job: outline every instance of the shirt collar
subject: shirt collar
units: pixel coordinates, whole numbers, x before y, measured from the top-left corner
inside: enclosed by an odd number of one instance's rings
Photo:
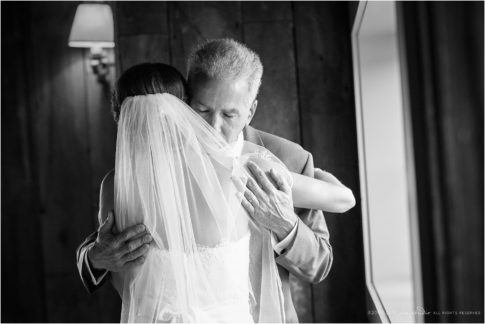
[[[244,137],[243,132],[241,132],[238,137],[236,141],[230,144],[229,144],[231,152],[236,156],[238,157],[241,156],[242,151],[244,144]]]

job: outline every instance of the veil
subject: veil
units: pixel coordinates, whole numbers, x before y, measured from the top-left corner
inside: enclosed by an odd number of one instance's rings
[[[121,322],[249,322],[285,322],[284,302],[269,231],[257,226],[243,209],[238,193],[243,191],[230,180],[234,177],[246,180],[249,175],[242,163],[253,155],[259,158],[268,156],[278,163],[276,158],[262,148],[249,155],[237,157],[222,137],[184,102],[169,93],[128,97],[122,104],[118,126],[115,169],[115,216],[119,231],[138,223],[144,223],[153,238],[149,251],[143,264],[134,268],[113,274],[113,283],[122,298]]]

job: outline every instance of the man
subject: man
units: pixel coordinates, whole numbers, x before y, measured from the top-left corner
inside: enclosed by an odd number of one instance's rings
[[[188,76],[189,104],[199,114],[240,153],[244,150],[244,140],[266,147],[282,161],[290,171],[313,177],[314,168],[311,154],[296,144],[276,136],[255,129],[249,126],[257,107],[257,94],[260,86],[263,68],[258,55],[240,43],[229,39],[219,39],[206,42],[198,47],[191,55],[188,61],[189,71]],[[249,164],[249,168],[257,181],[249,180],[242,202],[249,215],[261,225],[271,230],[274,235],[273,243],[285,301],[285,313],[287,322],[299,322],[290,295],[289,272],[309,282],[318,283],[326,277],[332,265],[333,257],[327,226],[322,212],[314,210],[294,210],[291,195],[288,186],[278,174],[271,173],[274,183],[254,164]],[[78,249],[77,254],[78,267],[82,280],[89,292],[93,292],[107,280],[109,271],[118,271],[143,262],[146,251],[140,247],[151,240],[141,225],[132,227],[119,234],[113,234],[114,219],[112,213],[95,233],[91,234]],[[132,254],[140,250],[135,260]],[[132,256],[127,262],[126,254]]]

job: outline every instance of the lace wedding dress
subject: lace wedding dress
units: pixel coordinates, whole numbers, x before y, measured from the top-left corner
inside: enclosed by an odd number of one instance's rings
[[[201,271],[205,272],[209,281],[214,289],[215,303],[208,302],[204,296],[205,291],[203,287],[193,289],[193,293],[200,295],[196,298],[197,302],[192,308],[192,314],[187,318],[189,322],[243,322],[248,323],[253,322],[250,310],[249,271],[249,234],[240,240],[216,247],[198,247],[202,267]],[[163,251],[154,249],[153,253],[158,253],[156,257],[166,271],[165,276],[161,279],[167,293],[162,297],[161,303],[162,307],[158,315],[158,320],[164,322],[173,320],[182,321],[184,317],[173,301],[177,299],[175,284],[175,277],[170,269],[170,256]]]
[[[118,128],[115,172],[115,207],[116,223],[120,231],[136,223],[144,223],[154,239],[143,265],[120,273],[113,273],[113,283],[122,297],[121,322],[284,322],[284,301],[269,232],[255,225],[241,206],[240,199],[242,189],[234,185],[233,178],[245,179],[249,176],[243,162],[248,159],[269,161],[285,170],[289,179],[289,173],[276,158],[262,148],[255,146],[253,152],[237,158],[227,144],[205,121],[183,102],[169,94],[128,97],[122,104]]]

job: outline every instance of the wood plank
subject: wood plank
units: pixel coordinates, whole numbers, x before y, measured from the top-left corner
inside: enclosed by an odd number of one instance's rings
[[[292,16],[291,2],[277,1],[249,1],[247,2],[242,2],[242,12],[244,23],[255,22],[270,22],[270,23],[278,21],[292,21],[293,17]]]
[[[4,30],[16,40],[10,47],[15,53],[13,57],[5,55],[9,60],[4,66],[12,67],[17,75],[1,85],[9,87],[4,92],[13,95],[1,97],[17,100],[14,105],[5,105],[1,115],[8,111],[7,106],[16,107],[14,115],[3,120],[12,126],[18,125],[13,131],[4,126],[2,131],[9,131],[8,142],[23,150],[11,156],[21,159],[2,176],[2,183],[13,189],[1,193],[10,192],[16,195],[16,199],[2,205],[2,212],[12,223],[2,228],[4,246],[13,246],[17,249],[2,255],[5,267],[2,275],[6,289],[8,282],[12,282],[12,289],[2,290],[4,311],[2,318],[12,321],[46,322],[57,316],[50,311],[55,307],[64,308],[71,321],[92,321],[98,319],[97,296],[91,296],[86,293],[77,275],[74,259],[74,251],[85,235],[91,231],[94,225],[91,215],[92,198],[87,179],[90,175],[88,116],[86,109],[84,71],[86,63],[81,50],[68,48],[67,40],[77,3],[15,3],[18,14],[10,17],[18,23],[25,21],[20,27],[5,18],[1,23],[9,25]],[[76,290],[77,297],[88,296],[91,310],[79,315],[77,305],[66,306],[62,291],[71,291],[74,285],[82,286],[80,290]],[[50,279],[67,274],[73,275],[76,280],[61,284]],[[11,184],[4,182],[4,175],[14,175],[17,180]],[[100,110],[99,102],[93,100],[90,107],[93,111]],[[17,294],[29,291],[30,304],[25,302],[25,297]],[[58,290],[55,297],[51,289],[45,294],[44,285]],[[67,317],[57,317],[57,321],[65,322]],[[50,274],[48,279],[44,278],[44,263],[46,272]],[[19,131],[22,137],[12,137]],[[13,116],[18,116],[18,121],[12,120]],[[5,9],[2,15],[10,13]],[[104,162],[96,160],[95,165]],[[116,312],[119,318],[119,306]],[[18,201],[21,196],[24,202]]]
[[[168,36],[167,11],[167,2],[139,1],[128,1],[116,3],[117,11],[118,37],[150,34],[163,35]]]
[[[187,57],[195,46],[200,42],[207,39],[218,38],[224,38],[226,37],[241,40],[241,31],[240,6],[239,2],[169,2],[170,28],[170,46],[172,61],[172,65],[179,69],[185,76],[187,72],[186,63]]]
[[[70,54],[59,55],[55,62],[60,64],[46,77],[44,82],[50,87],[49,98],[45,98],[50,105],[38,108],[50,110],[50,126],[45,130],[50,132],[50,163],[47,169],[42,171],[47,172],[49,181],[47,189],[46,206],[47,210],[44,220],[44,231],[46,267],[46,272],[67,272],[71,270],[72,264],[70,258],[77,245],[81,241],[83,233],[89,232],[93,225],[91,219],[90,180],[90,169],[87,138],[87,118],[85,108],[84,85],[84,66],[82,53],[74,51]],[[57,48],[57,53],[67,53],[65,49]],[[41,57],[42,50],[37,49],[36,53]],[[56,76],[51,80],[50,75]],[[47,153],[41,150],[40,154]]]
[[[97,304],[97,299],[86,291],[75,271],[68,274],[49,276],[46,279],[46,290],[50,300],[47,304],[49,316],[49,322],[58,322],[73,323],[86,322],[84,323],[100,322],[101,318],[98,315],[100,311]]]
[[[51,3],[49,4],[32,4],[32,11],[35,16],[32,20],[31,28],[33,44],[33,65],[45,67],[34,70],[37,74],[33,84],[35,114],[32,120],[34,127],[38,160],[37,170],[42,176],[42,184],[44,212],[42,225],[44,257],[47,291],[46,301],[49,321],[55,318],[59,321],[66,321],[57,317],[54,309],[63,304],[59,302],[59,290],[64,290],[79,295],[87,293],[81,290],[73,290],[73,281],[53,289],[53,285],[57,285],[56,276],[73,275],[78,285],[82,285],[78,277],[74,257],[75,249],[82,240],[93,228],[91,192],[91,171],[89,153],[88,117],[86,109],[84,63],[82,50],[70,48],[66,44],[77,3]],[[97,308],[86,313],[84,309],[74,308],[64,308],[70,313],[69,317],[94,321],[98,316]],[[91,298],[92,303],[97,303],[96,298]]]
[[[352,71],[352,67],[348,13],[346,4],[331,2],[320,3],[312,2],[294,2],[294,8],[299,96],[302,120],[302,145],[313,153],[315,165],[334,174],[353,191],[359,202],[359,180]],[[365,280],[360,207],[358,205],[344,215],[325,214],[334,254],[333,266],[327,278],[313,288],[315,322],[366,322]]]
[[[169,62],[169,51],[167,46],[168,42],[168,37],[160,34],[142,34],[144,35],[122,36],[118,37],[118,45],[120,65],[121,71],[124,71],[134,65],[147,62],[160,62],[168,64]]]
[[[252,49],[259,54],[264,67],[263,79],[258,99],[258,108],[251,125],[262,130],[285,138],[294,142],[300,143],[300,132],[296,75],[292,26],[292,22],[273,22],[269,23],[244,23],[244,42]]]
[[[117,69],[118,75],[133,65],[145,62],[157,62],[170,63],[167,12],[167,4],[164,2],[119,2],[114,5],[114,11],[115,29]]]
[[[2,111],[2,171],[2,230],[2,310],[1,322],[46,322],[46,315],[44,304],[45,297],[43,267],[40,226],[39,200],[37,178],[33,172],[32,140],[29,117],[30,113],[30,93],[25,56],[29,49],[27,33],[29,14],[25,7],[15,3],[2,4],[2,40],[4,47],[2,54]],[[26,292],[28,292],[29,302],[26,302]]]

